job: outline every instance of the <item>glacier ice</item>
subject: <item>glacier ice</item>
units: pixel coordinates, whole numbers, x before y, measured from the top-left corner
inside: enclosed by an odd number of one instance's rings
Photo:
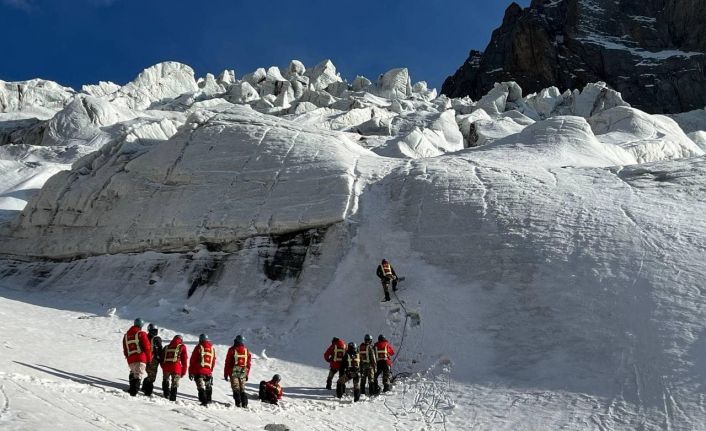
[[[175,324],[241,327],[270,353],[307,366],[318,365],[321,330],[356,336],[374,329],[398,339],[403,327],[410,335],[396,368],[417,374],[443,366],[458,387],[458,408],[448,418],[450,427],[467,428],[471,411],[492,428],[509,409],[520,412],[500,425],[521,430],[527,418],[542,417],[523,429],[565,428],[567,404],[574,407],[573,429],[593,429],[599,421],[608,429],[658,429],[669,420],[673,430],[704,422],[698,386],[706,306],[699,288],[706,270],[703,256],[706,117],[703,110],[669,116],[650,115],[630,107],[602,82],[569,92],[552,87],[524,97],[516,82],[499,83],[480,101],[439,96],[422,81],[413,85],[407,69],[392,69],[373,82],[359,75],[349,85],[329,59],[311,68],[294,59],[287,67],[261,68],[241,76],[229,71],[196,79],[192,68],[175,62],[155,65],[124,86],[106,82],[84,86],[79,92],[42,80],[0,84],[0,281],[45,292],[66,292],[107,301],[119,320],[128,310],[156,313]],[[408,278],[403,295],[417,324],[406,327],[393,311],[381,311],[377,305],[378,285],[366,269],[382,256],[388,256]],[[339,319],[351,310],[362,310],[363,319]],[[392,409],[400,394],[390,394]],[[20,100],[18,87],[30,97]],[[163,299],[176,292],[177,301]]]

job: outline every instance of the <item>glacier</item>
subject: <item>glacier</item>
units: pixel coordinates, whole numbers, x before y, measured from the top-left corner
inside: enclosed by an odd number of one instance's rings
[[[697,430],[706,419],[701,395],[705,356],[706,204],[706,110],[665,116],[648,114],[631,107],[603,82],[563,93],[554,87],[527,96],[515,82],[500,83],[479,101],[439,96],[423,82],[413,83],[406,68],[393,69],[372,80],[362,77],[346,83],[329,59],[311,68],[294,59],[286,68],[260,68],[239,78],[231,70],[197,79],[189,66],[169,61],[147,69],[126,85],[103,82],[76,91],[44,80],[0,84],[0,313],[12,315],[2,358],[0,424],[15,429],[49,429],[45,414],[79,428],[96,422],[109,429],[120,429],[130,411],[136,426],[147,426],[156,410],[170,425],[206,429],[284,422],[292,429],[473,429]],[[184,333],[189,343],[206,330],[222,353],[236,332],[246,336],[254,353],[254,376],[283,373],[286,398],[280,410],[261,405],[240,413],[219,405],[206,411],[186,398],[173,406],[162,399],[140,404],[119,390],[126,369],[116,347],[122,330],[137,315],[160,324],[165,334]],[[320,356],[332,335],[358,342],[364,333],[385,333],[399,350],[394,369],[400,375],[393,393],[357,404],[337,401],[320,387],[326,374]],[[383,306],[374,268],[383,256],[405,277],[396,303]],[[55,339],[57,352],[69,352],[74,332],[92,348],[85,364],[44,352],[42,345]],[[228,387],[217,384],[215,399],[228,400]],[[32,340],[18,352],[24,328],[30,328]],[[26,396],[46,405],[46,412],[35,412]],[[194,390],[186,381],[182,383],[186,397]],[[87,401],[69,402],[82,393]]]

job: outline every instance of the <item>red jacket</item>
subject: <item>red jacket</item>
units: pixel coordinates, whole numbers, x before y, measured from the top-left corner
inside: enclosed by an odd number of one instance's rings
[[[344,356],[347,349],[347,346],[344,340],[339,339],[337,343],[332,343],[324,353],[324,359],[330,364],[330,368],[337,370],[340,368],[340,363]]]
[[[202,344],[198,344],[194,349],[191,356],[189,371],[189,375],[202,375],[211,376],[216,364],[216,353],[215,349],[210,341],[206,341]]]
[[[231,377],[234,367],[246,367],[246,378],[249,377],[252,356],[248,349],[243,345],[239,345],[237,346],[232,346],[228,351],[225,363],[224,373],[224,377]]]
[[[377,362],[384,361],[386,362],[388,366],[392,365],[392,357],[395,352],[391,345],[387,340],[375,342],[374,348],[375,356]]]
[[[175,337],[163,351],[163,357],[161,365],[164,374],[171,373],[177,374],[183,377],[187,373],[188,357],[187,349],[182,340]]]
[[[278,400],[282,398],[283,394],[283,390],[280,384],[272,381],[268,381],[265,386],[265,389],[267,393]]]
[[[132,326],[124,336],[122,344],[124,355],[129,365],[137,362],[148,363],[152,361],[151,343],[148,338],[147,333],[143,331],[137,326]]]

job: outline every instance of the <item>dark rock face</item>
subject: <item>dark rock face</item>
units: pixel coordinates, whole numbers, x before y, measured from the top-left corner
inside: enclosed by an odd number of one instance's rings
[[[562,90],[582,88],[589,82],[603,81],[623,94],[623,98],[634,106],[650,113],[674,113],[703,108],[706,104],[706,0],[533,0],[529,8],[524,9],[514,3],[508,7],[502,25],[493,32],[492,39],[485,52],[471,51],[469,58],[456,73],[444,82],[442,93],[452,97],[471,96],[475,101],[490,90],[495,82],[514,80],[529,94],[554,85]]]

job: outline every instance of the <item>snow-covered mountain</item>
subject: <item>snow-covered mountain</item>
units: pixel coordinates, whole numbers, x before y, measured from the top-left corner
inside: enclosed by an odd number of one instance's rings
[[[127,424],[146,426],[154,413],[170,424],[204,429],[284,422],[294,429],[406,429],[529,429],[692,430],[703,424],[704,298],[701,285],[706,278],[706,199],[706,110],[654,116],[633,108],[602,82],[564,93],[553,87],[526,96],[515,82],[500,83],[478,101],[439,96],[423,82],[412,84],[407,69],[392,69],[373,82],[363,77],[345,83],[329,60],[309,69],[295,60],[286,69],[264,68],[238,78],[232,70],[198,79],[186,64],[164,63],[151,67],[125,86],[104,82],[76,91],[38,80],[0,86],[0,204],[6,221],[0,225],[0,313],[13,316],[0,376],[5,402],[0,422],[18,428],[43,428],[42,414],[31,411],[26,397],[44,398],[47,410],[73,426],[88,417],[112,429]],[[258,405],[243,413],[221,408],[205,410],[187,401],[139,403],[116,389],[126,370],[119,352],[120,332],[137,314],[164,327],[167,334],[209,332],[222,352],[236,333],[246,335],[254,353],[257,378],[281,371],[290,395],[280,410]],[[364,333],[386,333],[398,350],[395,371],[407,373],[391,394],[356,405],[341,403],[319,388],[326,376],[321,355],[332,335],[358,342]],[[380,306],[381,289],[373,271],[385,256],[405,278],[397,302]],[[92,352],[86,364],[43,352],[43,342],[53,338],[59,352],[69,352],[76,333]],[[41,328],[42,334],[18,351],[24,327]],[[94,376],[87,387],[85,376],[62,384],[67,375]],[[229,393],[224,383],[216,394],[225,402]]]

